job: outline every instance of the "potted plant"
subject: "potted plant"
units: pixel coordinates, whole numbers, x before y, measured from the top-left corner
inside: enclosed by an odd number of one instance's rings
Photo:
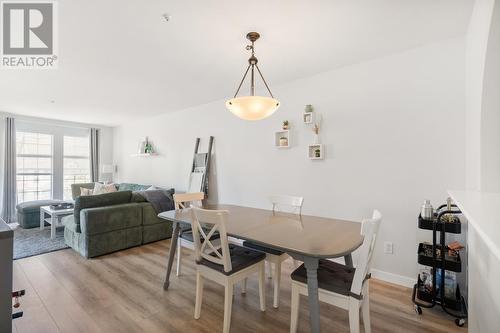
[[[152,154],[153,152],[153,147],[148,138],[147,136],[146,138],[144,150],[144,153],[148,154]]]
[[[288,130],[289,126],[289,122],[288,120],[284,120],[283,122],[282,129],[284,130]]]
[[[321,150],[318,148],[314,150],[315,156],[316,158],[320,158],[321,156]]]
[[[283,136],[281,137],[280,137],[279,141],[279,145],[283,147],[289,146],[288,145],[288,138]]]

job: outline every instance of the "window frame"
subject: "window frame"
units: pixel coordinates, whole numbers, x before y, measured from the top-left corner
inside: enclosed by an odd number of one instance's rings
[[[49,133],[41,133],[37,131],[21,130],[16,128],[16,147],[17,145],[17,132],[24,133],[50,135],[51,139],[51,153],[53,153],[49,155],[45,154],[30,154],[18,153],[16,148],[16,184],[18,181],[17,176],[51,176],[51,180],[50,197],[51,198],[53,197],[54,183],[54,136]],[[51,166],[51,173],[34,173],[18,172],[17,160],[19,157],[24,158],[24,157],[29,158],[50,158]],[[19,201],[19,188],[16,194],[16,201]],[[37,194],[37,198],[34,200],[40,200]],[[23,191],[24,194],[29,192]],[[37,193],[42,191],[36,191]],[[21,201],[25,203],[25,200]]]
[[[31,121],[27,120],[17,120],[16,125],[16,132],[28,132],[52,135],[52,193],[51,198],[56,199],[63,200],[64,198],[64,136],[83,137],[88,137],[90,146],[90,128],[76,127],[67,126],[49,123]],[[89,165],[90,163],[90,149],[89,151]]]

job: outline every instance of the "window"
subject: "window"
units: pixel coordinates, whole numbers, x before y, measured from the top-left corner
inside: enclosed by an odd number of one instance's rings
[[[16,122],[17,163],[17,203],[34,200],[55,199],[72,200],[71,185],[75,183],[90,182],[90,144],[89,139],[90,129],[82,127],[65,126],[48,122],[40,122],[28,120],[21,120]]]
[[[51,199],[52,195],[53,165],[53,136],[48,134],[36,133],[19,131],[16,133],[17,171],[17,201],[20,202],[35,200]]]
[[[90,182],[90,172],[89,149],[90,151],[89,142],[89,137],[64,136],[63,143],[64,159],[63,164],[64,164],[63,168],[64,178],[63,183],[64,189],[64,199],[67,200],[72,198],[71,191],[71,184],[78,183],[83,183]]]

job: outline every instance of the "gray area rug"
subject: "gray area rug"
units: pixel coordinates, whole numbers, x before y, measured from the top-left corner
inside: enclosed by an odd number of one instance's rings
[[[45,227],[43,231],[38,228],[26,229],[18,227],[14,231],[14,259],[19,259],[32,256],[68,248],[64,241],[64,227],[57,228],[55,240],[50,238],[50,227]]]

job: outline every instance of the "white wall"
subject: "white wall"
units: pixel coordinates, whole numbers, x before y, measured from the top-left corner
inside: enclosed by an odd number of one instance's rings
[[[484,75],[482,91],[481,126],[481,190],[489,192],[500,192],[500,1],[495,1],[495,5],[491,17],[491,24],[488,36],[487,51],[485,59]]]
[[[488,45],[488,38],[492,15],[492,9],[496,0],[476,0],[468,29],[466,40],[466,129],[466,189],[479,190],[481,187],[481,113],[483,94],[483,84],[485,69],[486,54]]]
[[[416,278],[416,238],[429,238],[429,234],[417,235],[416,218],[422,201],[427,198],[437,205],[445,200],[447,188],[464,188],[464,121],[465,117],[464,96],[464,38],[456,38],[386,57],[346,67],[279,86],[271,86],[282,107],[269,119],[257,122],[242,121],[225,110],[223,100],[176,112],[125,124],[114,130],[115,161],[118,166],[117,180],[143,183],[169,185],[181,190],[186,188],[195,138],[215,135],[215,156],[211,200],[258,207],[268,207],[266,196],[273,193],[305,196],[304,213],[357,220],[369,216],[374,208],[380,209],[384,215],[374,265],[376,269],[407,277],[406,283]],[[326,145],[326,160],[312,161],[306,158],[306,146],[314,139],[311,129],[300,122],[305,104],[313,104],[316,110],[323,115],[322,140]],[[283,119],[290,120],[292,128],[292,149],[276,149],[273,145],[273,131],[279,130]],[[155,144],[161,156],[144,159],[129,156],[136,152],[139,143],[147,134]],[[394,241],[394,255],[384,255],[382,249],[383,241]]]

